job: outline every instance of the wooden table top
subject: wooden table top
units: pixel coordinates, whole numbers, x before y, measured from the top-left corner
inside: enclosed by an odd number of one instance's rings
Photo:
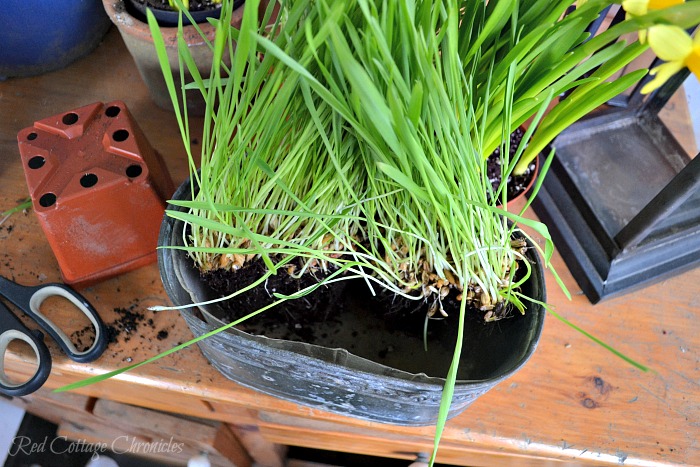
[[[591,306],[574,281],[558,254],[553,262],[574,297],[568,301],[547,272],[549,303],[568,319],[655,371],[648,373],[641,372],[550,316],[535,355],[521,371],[476,401],[468,410],[448,423],[443,437],[444,461],[459,462],[456,454],[461,450],[490,455],[510,455],[526,464],[540,465],[544,458],[587,464],[671,465],[676,464],[700,464],[700,324],[698,320],[700,268],[651,286],[638,293]],[[154,106],[117,31],[113,28],[95,52],[62,70],[40,76],[0,81],[0,213],[28,196],[15,135],[34,121],[97,101],[123,100],[152,144],[164,157],[176,184],[186,178],[187,166],[174,115]],[[83,394],[108,397],[118,391],[130,391],[147,400],[148,388],[164,389],[173,394],[191,394],[208,401],[259,410],[267,424],[306,419],[310,427],[329,422],[344,424],[359,443],[408,440],[429,450],[434,428],[405,428],[354,420],[291,404],[241,387],[225,379],[206,361],[197,348],[189,348],[121,376],[83,389]],[[129,310],[139,316],[135,331],[124,334],[93,364],[75,364],[61,355],[54,343],[49,343],[55,366],[46,387],[52,388],[145,359],[191,338],[191,334],[177,312],[150,312],[147,306],[168,304],[155,263],[145,267],[81,290],[109,325],[117,323]],[[0,226],[0,274],[27,285],[60,280],[58,265],[33,212],[14,214]],[[7,357],[9,368],[19,371],[29,363],[21,350]],[[53,318],[69,327],[80,327],[60,314]]]

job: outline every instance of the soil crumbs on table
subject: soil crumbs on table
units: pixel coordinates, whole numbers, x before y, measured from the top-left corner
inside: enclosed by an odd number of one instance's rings
[[[155,330],[155,324],[152,318],[147,319],[144,313],[138,310],[139,305],[136,303],[126,308],[120,307],[113,310],[118,317],[110,323],[105,323],[106,336],[108,345],[117,342],[121,336],[124,336],[123,341],[128,342],[142,324]],[[84,351],[94,344],[95,331],[92,325],[89,325],[71,334],[71,340],[79,351]],[[168,334],[166,330],[161,330],[156,337],[160,340],[167,338]]]

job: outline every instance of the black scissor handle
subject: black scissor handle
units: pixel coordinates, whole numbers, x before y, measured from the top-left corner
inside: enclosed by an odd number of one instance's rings
[[[41,387],[47,379],[51,371],[52,363],[49,351],[43,341],[43,335],[38,331],[33,332],[26,328],[19,319],[0,303],[0,392],[12,396],[22,396],[32,393]],[[4,364],[5,354],[10,343],[16,340],[24,341],[31,347],[35,354],[37,361],[37,369],[35,373],[29,380],[19,383],[11,381],[6,374]]]
[[[104,325],[96,311],[82,295],[62,284],[47,284],[42,286],[28,288],[34,290],[30,298],[29,305],[32,316],[56,341],[70,358],[77,362],[92,362],[101,356],[105,349],[107,344],[106,331]],[[90,347],[83,351],[79,351],[67,335],[51,321],[46,318],[40,311],[40,307],[44,300],[54,296],[60,296],[67,299],[90,320],[95,330],[95,336],[94,341]]]
[[[37,322],[58,344],[65,353],[74,361],[83,363],[93,361],[100,357],[107,346],[106,329],[97,312],[84,297],[74,290],[62,284],[53,283],[36,286],[22,286],[0,276],[0,289],[6,298]],[[41,305],[46,299],[55,296],[59,296],[67,299],[90,320],[95,330],[95,336],[94,341],[90,347],[83,351],[79,351],[67,335],[54,323],[41,313],[40,309]]]

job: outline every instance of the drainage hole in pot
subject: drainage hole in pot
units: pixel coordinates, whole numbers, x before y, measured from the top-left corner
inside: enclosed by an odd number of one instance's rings
[[[120,107],[116,106],[109,106],[105,111],[105,115],[108,117],[112,118],[118,116],[121,110]]]
[[[118,142],[122,142],[126,140],[129,136],[129,132],[127,130],[121,129],[116,131],[115,131],[112,136],[114,140]]]
[[[43,207],[49,207],[56,203],[56,195],[52,193],[46,193],[40,197],[39,204]]]
[[[98,179],[98,178],[95,174],[89,173],[87,174],[86,174],[81,177],[80,182],[81,186],[85,188],[89,188],[93,186],[97,183]]]
[[[34,132],[32,132],[27,135],[27,140],[31,141],[36,139],[38,135]]]
[[[36,156],[31,158],[28,162],[28,167],[31,169],[38,169],[44,166],[45,162],[45,161],[44,157],[40,156]]]
[[[79,118],[77,114],[72,112],[63,116],[62,121],[65,125],[71,125],[75,124],[78,120]]]
[[[141,175],[142,171],[142,167],[139,165],[134,164],[127,167],[126,172],[127,177],[131,178],[135,178]]]

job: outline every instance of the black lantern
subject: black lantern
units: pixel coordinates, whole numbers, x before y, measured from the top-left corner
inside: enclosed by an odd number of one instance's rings
[[[572,274],[590,301],[595,303],[603,298],[624,293],[689,269],[700,261],[700,156],[692,157],[681,146],[658,115],[660,111],[688,76],[686,71],[677,75],[649,96],[640,95],[640,88],[652,78],[647,77],[630,92],[615,99],[602,111],[570,127],[555,139],[556,157],[533,206],[540,219],[548,225],[557,246]],[[620,11],[615,19],[619,21],[624,13]],[[657,66],[658,58],[650,67]]]

